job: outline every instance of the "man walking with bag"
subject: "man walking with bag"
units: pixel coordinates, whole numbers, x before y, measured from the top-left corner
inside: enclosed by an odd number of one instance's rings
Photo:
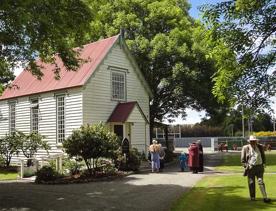
[[[248,182],[250,197],[252,201],[255,201],[256,194],[255,185],[255,177],[257,177],[258,184],[263,197],[263,202],[267,203],[271,202],[271,199],[267,197],[267,194],[265,189],[265,185],[263,179],[264,172],[264,168],[266,161],[264,152],[264,148],[261,144],[257,143],[258,139],[254,136],[250,136],[248,140],[248,145],[243,146],[241,154],[241,161],[245,168],[245,172],[243,175],[248,177]]]

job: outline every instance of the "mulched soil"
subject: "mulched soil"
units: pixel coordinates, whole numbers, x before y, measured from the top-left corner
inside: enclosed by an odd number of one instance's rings
[[[39,184],[46,184],[50,185],[59,184],[65,184],[84,183],[94,182],[105,181],[109,181],[122,178],[132,173],[133,172],[125,172],[119,171],[110,175],[98,173],[96,175],[88,176],[83,176],[78,175],[70,176],[65,176],[57,179],[53,181],[41,181],[35,183]]]

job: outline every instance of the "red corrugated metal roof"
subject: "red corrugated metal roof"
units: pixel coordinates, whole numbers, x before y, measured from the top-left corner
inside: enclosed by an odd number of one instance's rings
[[[136,105],[139,110],[141,114],[147,123],[149,123],[145,115],[142,110],[137,101],[134,101],[132,102],[118,103],[117,105],[110,116],[107,122],[125,122],[128,120],[129,116],[135,107]]]
[[[127,102],[125,103],[118,103],[114,110],[113,111],[107,122],[125,122],[128,118],[130,114],[134,108],[137,103],[138,102]]]
[[[60,80],[55,80],[54,77],[55,76],[53,71],[54,65],[50,64],[46,64],[39,61],[38,60],[38,64],[43,66],[41,70],[44,75],[42,79],[43,80],[39,80],[28,71],[25,70],[12,82],[13,88],[8,88],[5,90],[0,98],[0,100],[12,98],[40,93],[80,86],[84,85],[85,83],[96,69],[111,48],[119,37],[119,35],[109,38],[85,45],[84,44],[83,48],[80,53],[80,58],[88,61],[80,66],[79,71],[69,71],[64,67],[60,58],[56,57],[57,64],[60,68]]]

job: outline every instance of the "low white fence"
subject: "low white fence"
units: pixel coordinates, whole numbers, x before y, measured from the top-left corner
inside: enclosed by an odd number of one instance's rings
[[[247,137],[243,138],[244,137],[186,137],[184,138],[175,138],[174,140],[174,144],[176,148],[185,148],[189,147],[190,143],[192,143],[200,139],[203,146],[204,147],[211,148],[213,151],[217,150],[219,145],[223,143],[227,145],[229,150],[233,149],[235,144],[235,146],[240,150],[243,145],[247,144]],[[272,147],[272,149],[276,149],[276,137],[258,137],[260,143],[265,145],[270,144]]]

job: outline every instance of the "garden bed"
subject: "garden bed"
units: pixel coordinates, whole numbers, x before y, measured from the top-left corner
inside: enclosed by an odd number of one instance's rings
[[[113,174],[96,173],[95,175],[89,176],[80,175],[66,176],[58,178],[52,181],[43,181],[35,182],[38,184],[50,184],[48,185],[55,184],[65,184],[84,183],[94,182],[105,181],[109,181],[122,178],[132,173],[133,172],[127,172],[119,171]]]

